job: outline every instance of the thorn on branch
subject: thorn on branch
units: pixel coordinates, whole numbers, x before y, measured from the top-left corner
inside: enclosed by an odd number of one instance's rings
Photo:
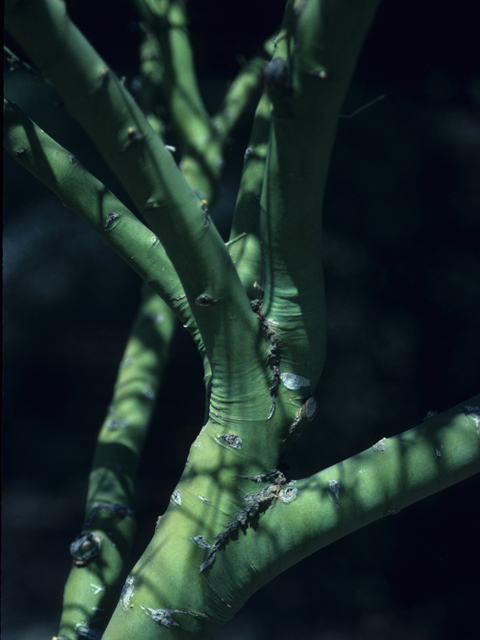
[[[134,144],[142,141],[145,137],[145,135],[138,132],[133,127],[129,127],[127,131],[127,139],[124,145],[120,151],[120,153],[124,153]]]
[[[324,68],[320,68],[322,69],[312,71],[307,75],[309,75],[319,79],[324,80],[328,79],[329,76],[326,69]]]
[[[38,79],[43,79],[40,73],[29,64],[20,58],[15,54],[6,46],[4,45],[5,60],[9,65],[9,71],[11,72],[15,70],[21,66],[34,75]]]
[[[248,233],[244,232],[243,233],[236,237],[226,243],[227,248],[228,247],[242,239],[246,237]]]
[[[190,538],[194,544],[203,549],[208,549],[212,547],[204,537],[200,535],[195,535],[197,536],[190,537]]]
[[[286,33],[282,33],[284,34],[279,34],[275,37],[273,39],[274,50],[276,50],[278,44],[286,39],[287,37]]]
[[[101,69],[100,73],[98,89],[102,89],[105,88],[108,82],[110,73],[108,67],[107,69],[106,67]]]
[[[208,207],[208,202],[206,199],[202,199],[200,205],[201,203],[201,208],[203,212],[204,216],[204,222],[202,226],[203,231],[204,230],[209,227],[210,220],[209,222]]]
[[[346,119],[350,119],[357,115],[359,113],[372,106],[386,97],[386,95],[381,95],[364,105],[358,108],[351,113],[349,114],[341,114],[340,113],[339,118]]]
[[[284,474],[278,470],[274,470],[274,471],[256,475],[257,476],[237,476],[243,479],[247,479],[257,483],[266,482],[275,480],[277,484],[283,480],[284,482],[285,480]]]
[[[218,436],[220,440],[224,441],[225,442],[233,448],[238,450],[242,448],[243,444],[243,441],[241,437],[235,434],[222,434]]]
[[[181,506],[182,502],[181,494],[179,490],[178,489],[173,492],[171,497],[170,499],[172,503],[178,506]]]
[[[117,504],[98,504],[91,509],[84,524],[84,527],[89,527],[96,516],[101,512],[106,512],[110,513],[112,517],[118,518],[122,519],[126,517],[133,517],[133,511],[129,508],[123,505]]]

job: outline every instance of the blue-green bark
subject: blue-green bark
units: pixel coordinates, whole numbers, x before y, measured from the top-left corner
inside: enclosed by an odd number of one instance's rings
[[[129,575],[103,639],[211,638],[257,589],[292,563],[358,528],[479,471],[479,396],[397,437],[382,440],[367,451],[304,480],[289,480],[278,470],[280,455],[315,415],[316,401],[313,396],[325,359],[325,310],[321,248],[322,201],[339,112],[360,50],[379,0],[288,0],[280,34],[265,47],[273,56],[264,69],[265,87],[256,112],[228,245],[224,245],[202,201],[213,199],[219,177],[220,156],[231,126],[224,106],[211,124],[197,88],[183,2],[135,1],[151,39],[150,66],[143,73],[160,86],[184,153],[183,174],[160,136],[153,118],[147,118],[123,85],[69,19],[60,0],[7,1],[7,27],[60,95],[69,113],[80,122],[128,192],[149,228],[123,208],[117,219],[110,216],[120,206],[91,175],[74,171],[68,161],[69,155],[7,104],[7,147],[88,221],[156,290],[191,329],[204,360],[208,396],[206,421],[190,450],[185,469],[146,550]],[[86,518],[119,520],[115,535],[131,537],[130,527],[131,481],[112,504],[114,475],[103,499],[94,469]],[[226,96],[225,103],[239,115],[260,74],[255,62]],[[111,438],[110,420],[132,420],[132,408],[104,423],[94,466],[105,473],[104,442]],[[99,541],[85,538],[77,551],[79,585],[96,565],[86,570],[81,556]],[[71,625],[72,617],[66,614],[60,634],[73,638],[82,634]],[[126,450],[138,449],[141,438],[124,432]],[[113,557],[112,566],[117,574],[121,563]],[[99,586],[110,587],[108,574]]]

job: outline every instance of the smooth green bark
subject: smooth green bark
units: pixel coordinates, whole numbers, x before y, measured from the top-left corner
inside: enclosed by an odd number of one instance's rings
[[[150,421],[176,323],[175,317],[167,305],[150,289],[146,289],[120,364],[113,398],[98,437],[90,476],[84,524],[74,545],[79,548],[72,554],[74,562],[65,587],[59,636],[75,639],[83,629],[100,632],[105,629],[119,595],[124,565],[129,556],[135,533],[134,504],[134,487],[136,471]]]
[[[256,542],[262,552],[256,555],[256,570],[268,580],[296,562],[352,532],[385,516],[395,515],[408,506],[469,477],[480,472],[480,394],[446,411],[425,419],[422,424],[399,435],[382,439],[363,452],[336,464],[312,476],[294,482],[296,497],[289,503],[278,502],[259,519]]]
[[[254,58],[245,64],[231,84],[217,112],[211,118],[206,109],[198,85],[189,34],[186,2],[153,0],[131,0],[141,18],[141,23],[146,35],[141,52],[141,68],[145,79],[149,86],[148,94],[151,102],[153,92],[162,97],[182,150],[181,169],[188,183],[192,185],[201,198],[205,198],[210,206],[215,202],[224,165],[224,153],[230,135],[254,99],[260,92],[265,62],[270,59],[274,49],[273,39],[269,39]]]
[[[250,298],[253,299],[259,296],[253,285],[262,281],[262,255],[260,235],[260,199],[265,169],[271,118],[271,102],[265,90],[256,109],[251,137],[244,158],[244,164],[240,186],[231,227],[230,239],[241,238],[232,247],[230,252],[240,278]]]
[[[185,180],[159,136],[155,134],[132,97],[69,19],[64,4],[55,0],[43,0],[39,2],[20,4],[9,2],[6,6],[6,23],[9,30],[62,97],[68,112],[83,126],[126,189],[137,207],[162,242],[177,271],[202,335],[208,357],[219,362],[237,332],[251,335],[255,320],[251,314],[249,303],[221,237],[206,216],[200,200]],[[214,306],[207,313],[193,302],[203,294],[221,303]],[[241,358],[232,356],[238,376],[242,377],[243,353]],[[256,349],[256,338],[250,341],[250,356]]]
[[[155,66],[155,79],[150,73],[150,79],[159,89],[182,152],[182,171],[188,182],[193,186],[200,198],[212,201],[216,198],[220,176],[224,164],[223,153],[225,138],[218,135],[203,103],[198,86],[190,40],[186,7],[184,0],[174,2],[135,0],[132,3],[139,13],[149,41],[143,52]]]
[[[55,193],[66,206],[78,215],[148,284],[160,295],[178,316],[183,325],[192,322],[191,310],[186,303],[184,292],[175,270],[158,239],[132,212],[98,180],[87,171],[76,157],[60,145],[28,118],[17,106],[5,99],[4,103],[5,149],[26,169],[34,175]]]

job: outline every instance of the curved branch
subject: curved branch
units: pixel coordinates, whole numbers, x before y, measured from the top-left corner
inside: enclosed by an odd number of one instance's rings
[[[132,546],[135,532],[134,505],[134,486],[136,471],[150,421],[176,323],[173,314],[163,301],[147,287],[125,349],[116,380],[114,396],[98,436],[89,482],[85,519],[80,535],[72,546],[73,564],[65,586],[59,637],[77,637],[78,628],[104,631],[118,598],[123,570]],[[96,611],[95,622],[92,621],[91,611]]]
[[[261,281],[261,272],[260,207],[260,199],[264,176],[271,117],[271,102],[266,92],[264,92],[256,109],[252,132],[244,157],[244,166],[235,208],[230,235],[231,240],[240,239],[231,246],[230,252],[240,278],[250,299],[256,298],[258,294],[254,287],[255,283]]]
[[[265,570],[269,579],[308,555],[357,530],[385,516],[397,514],[406,507],[480,472],[480,394],[444,412],[425,419],[422,424],[396,436],[382,439],[367,450],[307,478],[294,482],[295,495],[292,501],[284,504],[280,502],[261,519],[256,546],[274,538],[278,543],[269,555],[264,548],[262,558],[255,552],[255,565],[259,571]]]
[[[246,295],[223,241],[203,209],[202,204],[185,180],[162,141],[153,131],[132,97],[69,19],[64,4],[55,0],[21,3],[8,0],[5,13],[7,27],[50,82],[60,93],[69,112],[87,131],[110,166],[162,242],[180,278],[203,339],[207,355],[213,367],[224,364],[224,354],[229,351],[231,357],[229,368],[241,378],[244,374],[245,360],[256,354],[258,329]],[[232,349],[238,333],[246,335],[242,345]]]
[[[281,345],[282,371],[299,375],[311,382],[305,393],[313,391],[321,373],[325,355],[325,309],[321,244],[321,219],[323,195],[339,112],[364,39],[372,22],[379,0],[352,2],[348,0],[291,0],[287,4],[282,28],[272,62],[266,67],[265,82],[273,107],[269,146],[261,198],[261,235],[264,267],[262,285],[265,290],[264,308],[266,316],[274,322]]]
[[[272,38],[268,39],[254,58],[244,64],[230,86],[216,114],[210,118],[200,93],[195,71],[193,54],[188,31],[186,6],[184,2],[148,3],[144,0],[131,0],[141,17],[143,26],[146,31],[141,54],[142,72],[148,84],[156,94],[157,99],[162,96],[183,150],[181,164],[182,172],[189,184],[194,185],[199,195],[207,200],[210,206],[215,202],[224,165],[223,157],[229,137],[248,108],[259,93],[262,81],[264,64],[273,54],[274,46]]]
[[[269,38],[263,45],[258,54],[251,59],[245,62],[235,78],[230,85],[222,102],[217,112],[212,119],[215,130],[222,139],[226,140],[236,126],[245,111],[256,97],[258,98],[263,80],[263,72],[265,64],[270,59],[274,51],[274,38]]]
[[[77,158],[54,140],[27,117],[16,105],[4,99],[5,148],[15,160],[53,191],[67,207],[78,215],[168,304],[183,324],[191,327],[201,353],[203,349],[182,286],[173,266],[160,242],[142,222],[98,180],[81,165]]]

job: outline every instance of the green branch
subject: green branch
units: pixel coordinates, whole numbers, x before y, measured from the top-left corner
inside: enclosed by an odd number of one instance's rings
[[[148,87],[149,105],[150,112],[155,101],[162,97],[182,149],[181,169],[188,183],[194,186],[201,198],[205,198],[210,206],[215,202],[224,164],[223,155],[230,135],[259,92],[261,86],[265,61],[271,58],[274,47],[272,38],[265,43],[257,56],[245,63],[229,87],[224,99],[215,116],[210,118],[200,93],[195,72],[193,54],[190,41],[186,8],[184,2],[148,2],[144,0],[131,0],[139,13],[146,33],[141,49],[141,71]]]
[[[182,153],[181,170],[189,184],[193,185],[200,198],[205,199],[211,204],[216,198],[223,166],[223,154],[224,140],[217,135],[205,106],[199,90],[188,28],[186,4],[183,0],[146,2],[146,0],[131,0],[140,15],[143,27],[146,31],[146,37],[142,49],[142,67],[147,70],[150,85],[157,88],[162,98]]]
[[[396,436],[382,439],[365,451],[314,475],[292,483],[292,502],[282,504],[280,500],[261,520],[255,544],[263,553],[255,553],[255,562],[250,558],[256,569],[268,580],[301,559],[358,529],[385,516],[397,514],[406,507],[480,472],[480,394],[442,413],[426,418],[422,424]]]
[[[263,264],[262,285],[265,291],[264,313],[270,319],[281,344],[281,370],[284,375],[292,373],[310,382],[302,387],[304,395],[313,392],[322,370],[325,356],[325,308],[321,242],[322,204],[330,156],[341,106],[362,45],[373,19],[379,0],[352,2],[348,0],[313,0],[306,2],[288,1],[274,57],[265,70],[265,84],[273,107],[268,152],[260,202],[261,208],[260,231]]]
[[[325,332],[321,237],[321,208],[329,161],[340,109],[361,47],[379,1],[289,0],[272,60],[264,68],[265,90],[257,109],[228,248],[224,245],[193,188],[213,193],[218,175],[213,167],[229,130],[253,94],[262,66],[257,60],[234,82],[213,125],[204,108],[196,82],[183,2],[135,1],[158,43],[155,64],[163,64],[162,79],[180,140],[186,148],[184,176],[134,100],[67,17],[64,4],[56,0],[6,1],[6,25],[61,96],[69,112],[84,126],[152,228],[151,232],[120,204],[64,151],[7,103],[7,145],[12,153],[89,221],[171,304],[191,325],[198,327],[211,370],[208,418],[192,446],[183,473],[146,550],[129,575],[103,640],[212,637],[258,588],[288,566],[337,539],[389,513],[393,513],[480,470],[480,395],[402,435],[380,441],[367,451],[303,480],[289,480],[277,469],[280,452],[314,414],[316,403],[312,395],[323,365]],[[67,586],[61,633],[69,637],[99,635],[113,602],[113,592],[133,536],[132,503],[133,479],[173,326],[168,310],[166,324],[149,322],[162,314],[162,302],[148,293],[120,367],[112,409],[100,432],[90,483],[85,524],[80,538],[72,545],[74,564]],[[107,609],[101,620],[92,620],[91,608]],[[167,252],[150,240],[159,237]]]
[[[250,60],[243,63],[239,72],[228,88],[225,96],[217,112],[212,119],[214,128],[217,134],[221,139],[226,140],[235,128],[246,110],[259,95],[263,80],[263,74],[265,63],[271,59],[274,51],[274,38],[269,38],[264,44],[257,55]]]
[[[152,130],[143,114],[131,96],[69,19],[64,4],[51,0],[40,0],[34,3],[19,3],[9,0],[6,5],[6,23],[9,30],[61,95],[68,111],[86,130],[164,246],[179,276],[196,320],[212,367],[224,365],[224,356],[229,350],[231,357],[229,364],[240,378],[244,377],[246,359],[255,356],[257,351],[256,322],[251,313],[250,305],[226,248],[214,226],[205,214],[200,201],[184,179],[162,141]],[[242,348],[231,349],[238,333],[246,335]]]
[[[180,143],[185,146],[195,145],[197,140],[211,140],[213,129],[199,90],[188,28],[188,20],[185,0],[147,2],[143,0],[134,0],[133,3],[141,17],[144,28],[154,36],[159,46],[157,61],[157,75],[166,107]],[[207,155],[204,150],[201,155]]]
[[[480,396],[476,396],[450,410],[425,421],[422,425],[392,438],[384,438],[365,451],[308,478],[286,482],[278,472],[242,480],[243,504],[235,521],[224,516],[222,531],[213,528],[216,499],[215,488],[179,485],[149,547],[127,580],[117,609],[105,633],[104,640],[140,639],[144,640],[170,638],[174,626],[176,638],[211,638],[260,587],[290,566],[313,552],[362,527],[460,481],[480,471]],[[205,570],[201,569],[212,556],[212,550],[216,551],[214,560]],[[168,575],[168,585],[157,578]],[[195,508],[195,503],[202,506],[202,514]]]
[[[4,99],[4,147],[14,159],[56,194],[65,205],[79,216],[149,285],[165,300],[183,324],[190,326],[194,335],[196,331],[183,289],[173,266],[156,236],[98,180],[85,169],[74,155],[60,145],[28,118],[17,106]],[[200,352],[202,347],[197,334],[197,342]]]
[[[264,91],[256,110],[252,132],[244,157],[244,165],[232,223],[230,236],[232,240],[246,233],[244,238],[233,244],[230,252],[240,278],[251,300],[259,296],[253,285],[261,280],[260,202],[261,191],[263,183],[270,127],[271,105],[268,95]]]
[[[73,565],[65,587],[59,636],[76,640],[82,629],[99,632],[105,629],[119,596],[123,568],[131,549],[135,532],[133,506],[135,474],[154,407],[175,326],[175,317],[163,301],[150,289],[146,289],[119,368],[114,395],[107,415],[98,436],[89,484],[85,521],[80,534],[71,547]]]

